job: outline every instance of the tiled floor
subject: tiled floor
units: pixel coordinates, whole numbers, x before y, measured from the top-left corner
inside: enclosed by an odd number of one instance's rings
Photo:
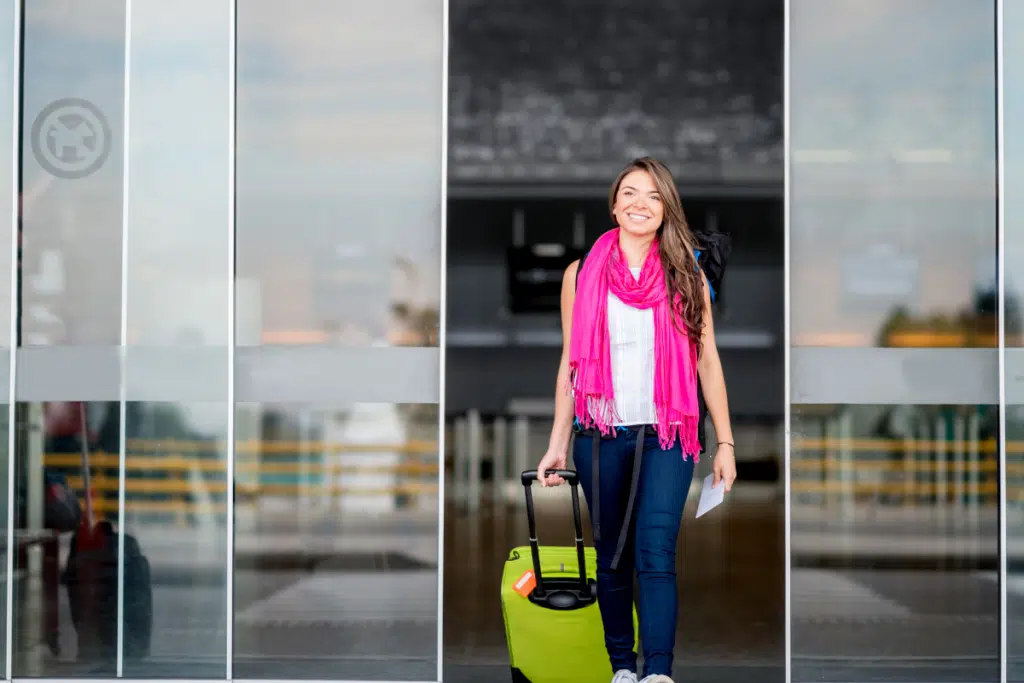
[[[748,675],[755,669],[762,673],[780,671],[784,655],[784,555],[783,515],[771,513],[778,503],[760,496],[757,502],[730,504],[727,514],[712,514],[695,520],[696,496],[689,499],[678,554],[680,609],[676,654],[680,672],[699,665],[710,672],[733,668]],[[448,518],[445,575],[445,652],[449,666],[491,663],[507,658],[504,627],[497,596],[503,564],[510,548],[529,542],[524,510],[520,508],[485,508],[476,513],[453,511]],[[572,525],[565,488],[555,492],[540,492],[538,498],[538,536],[542,544],[572,545]],[[590,544],[589,524],[584,510],[585,537]],[[757,680],[782,680],[773,676]]]
[[[300,530],[278,520],[246,531],[236,539],[237,567],[234,576],[234,677],[288,679],[432,680],[437,668],[436,575],[437,532],[428,514],[369,521],[324,519]],[[815,566],[813,548],[804,542],[801,559],[792,570],[793,681],[981,681],[998,679],[998,584],[989,572],[956,567],[888,570]],[[677,680],[782,682],[785,669],[784,515],[782,501],[769,491],[738,489],[726,506],[695,520],[696,495],[689,500],[679,548],[680,618],[676,640]],[[528,543],[527,525],[523,508],[485,503],[474,513],[450,505],[446,514],[444,566],[444,681],[510,681],[499,590],[502,568],[511,548]],[[222,677],[226,645],[224,557],[213,553],[186,553],[172,532],[141,531],[139,537],[153,564],[155,619],[152,658],[125,667],[126,677]],[[17,675],[81,676],[88,668],[72,660],[74,633],[64,600],[62,638],[70,647],[60,660],[19,645]],[[566,488],[537,494],[538,532],[543,544],[568,545],[573,541]],[[1024,626],[1011,617],[1024,614],[1024,590],[1018,577],[1010,577],[1010,651],[1024,653]],[[876,552],[889,546],[881,542],[874,551],[834,536],[831,545]],[[32,604],[29,592],[15,596],[22,607]],[[882,541],[887,527],[876,523]]]

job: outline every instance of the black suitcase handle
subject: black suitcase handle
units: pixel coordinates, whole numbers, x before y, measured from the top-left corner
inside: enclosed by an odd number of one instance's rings
[[[570,485],[572,501],[576,548],[580,578],[571,580],[561,579],[551,579],[546,586],[541,572],[532,485],[538,478],[538,470],[529,470],[522,472],[521,479],[525,492],[531,551],[536,581],[536,586],[529,598],[534,602],[555,609],[575,609],[593,603],[596,599],[596,584],[588,581],[585,563],[584,544],[578,486],[579,479],[575,470],[547,470],[545,474],[553,474],[561,477]]]
[[[572,470],[557,469],[545,470],[546,475],[554,475],[559,476],[566,480],[569,484],[574,484],[578,483],[578,476],[576,472]],[[536,469],[524,471],[521,476],[524,486],[530,486],[533,482],[538,480],[538,471]]]

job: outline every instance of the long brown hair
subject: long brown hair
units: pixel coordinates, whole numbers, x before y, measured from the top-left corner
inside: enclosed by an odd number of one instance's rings
[[[702,276],[695,257],[696,241],[689,227],[673,176],[666,166],[653,157],[641,157],[630,162],[620,173],[611,187],[609,198],[609,209],[614,220],[614,208],[618,191],[623,180],[628,174],[638,170],[647,172],[656,186],[661,197],[663,209],[663,221],[657,232],[661,262],[664,268],[669,299],[672,305],[674,323],[680,332],[688,335],[695,345],[699,356],[702,351],[702,342],[704,303]]]

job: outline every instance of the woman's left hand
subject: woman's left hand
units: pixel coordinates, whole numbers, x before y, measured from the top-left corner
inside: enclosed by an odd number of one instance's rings
[[[726,493],[730,492],[732,486],[736,478],[736,467],[734,451],[734,447],[730,444],[720,444],[717,448],[713,463],[714,487],[718,486],[720,482],[724,481]]]

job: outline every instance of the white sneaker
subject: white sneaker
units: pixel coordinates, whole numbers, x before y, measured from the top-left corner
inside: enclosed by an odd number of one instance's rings
[[[619,670],[614,675],[611,683],[639,683],[636,674],[627,670]]]
[[[655,674],[646,677],[639,681],[639,683],[673,683],[672,679],[667,676],[659,674]]]

